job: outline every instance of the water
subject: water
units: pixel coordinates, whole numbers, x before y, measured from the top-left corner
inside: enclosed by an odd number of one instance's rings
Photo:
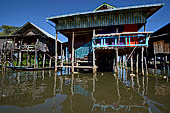
[[[52,71],[25,72],[9,72],[5,74],[0,74],[0,113],[170,113],[170,84],[167,78],[163,77],[146,77],[136,75],[135,77],[131,76],[128,72],[125,72],[125,70],[121,70],[118,76],[110,72],[101,73],[93,74],[86,73],[78,75],[60,75],[60,73],[56,74]]]

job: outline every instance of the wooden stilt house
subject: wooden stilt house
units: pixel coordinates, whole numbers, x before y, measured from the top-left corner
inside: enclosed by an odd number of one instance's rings
[[[153,63],[155,68],[157,68],[157,64],[158,64],[162,65],[158,67],[165,67],[163,66],[167,67],[166,63],[167,64],[170,64],[170,23],[168,23],[168,24],[164,26],[158,30],[154,32],[151,36],[149,40],[148,54],[148,58],[151,62],[155,62]]]
[[[118,60],[118,56],[122,56],[128,54],[129,57],[134,48],[140,48],[148,46],[148,38],[151,32],[146,32],[146,23],[148,18],[161,8],[164,4],[154,4],[134,6],[125,7],[117,8],[105,3],[104,3],[93,11],[78,13],[58,16],[46,18],[56,24],[56,32],[60,32],[68,38],[68,50],[72,55],[72,72],[74,72],[74,69],[89,68],[93,69],[93,72],[96,72],[96,68],[103,71],[103,69],[107,71],[109,70],[113,70],[113,65],[117,65]],[[144,27],[144,32],[137,32],[143,25]],[[56,71],[58,66],[57,63],[57,58],[55,64]],[[56,50],[56,57],[58,53]]]
[[[13,62],[15,67],[14,68],[17,66],[21,67],[25,67],[35,69],[42,68],[40,69],[47,68],[52,68],[52,66],[54,66],[55,47],[55,37],[45,31],[36,25],[30,22],[27,22],[27,23],[17,31],[10,36],[12,40],[13,46],[12,50],[13,54]],[[57,41],[59,45],[61,45],[62,42],[58,39]],[[60,48],[61,46],[58,46],[58,51],[60,51]]]

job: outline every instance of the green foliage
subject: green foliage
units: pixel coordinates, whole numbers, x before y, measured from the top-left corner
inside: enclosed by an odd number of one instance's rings
[[[0,27],[0,36],[6,35],[10,35],[20,28],[20,27],[11,26],[7,25],[3,25],[1,26]]]

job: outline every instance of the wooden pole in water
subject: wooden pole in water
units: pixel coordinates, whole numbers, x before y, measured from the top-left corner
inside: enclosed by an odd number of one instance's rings
[[[131,56],[131,73],[133,73],[133,53]]]
[[[155,56],[154,61],[155,69],[157,69],[157,64],[156,57],[156,53]]]
[[[19,50],[19,66],[21,66],[21,59],[22,55],[21,50]]]
[[[127,63],[126,59],[127,57],[127,53],[125,56],[125,62],[124,60],[125,66],[126,71],[128,68],[127,67]]]
[[[56,35],[55,48],[55,72],[57,72],[57,66],[58,56],[57,53],[58,55],[57,50],[58,46],[57,45],[58,41],[57,43],[58,38],[58,34],[56,30]]]
[[[96,65],[95,60],[96,62],[95,53],[95,48],[93,46],[93,73],[96,73]],[[95,29],[93,29],[93,38],[95,35]],[[92,42],[93,44],[94,46],[94,42]]]
[[[62,53],[63,49],[63,44],[61,42],[61,48],[60,52],[61,60],[60,59],[61,63],[61,67],[62,65],[62,61],[63,57]]]
[[[165,55],[165,68],[167,68],[167,63],[168,59],[167,61],[167,55]]]
[[[136,65],[136,72],[138,75],[138,65],[139,53],[137,52]]]
[[[123,69],[125,68],[124,61],[125,63],[124,56],[122,56],[122,61]]]
[[[74,30],[72,33],[72,73],[74,73]]]
[[[50,55],[49,67],[51,67],[51,65],[52,59]]]
[[[27,45],[27,66],[29,66],[29,56],[28,51],[29,53],[29,47]]]
[[[46,56],[44,52],[43,61],[43,69],[45,66],[45,64],[46,60],[45,62]]]
[[[148,74],[147,62],[146,57],[144,57],[145,61],[146,74],[147,76]]]
[[[118,73],[118,62],[119,64],[118,59],[118,48],[116,48],[116,73]]]
[[[34,63],[34,68],[38,68],[37,55],[37,50],[35,48],[35,52]]]
[[[142,47],[141,56],[141,63],[142,75],[144,75],[144,68],[143,65],[144,67],[143,63],[143,59],[144,55],[143,57],[144,47]]]
[[[61,66],[63,66],[64,60],[64,50],[62,50],[62,59]]]

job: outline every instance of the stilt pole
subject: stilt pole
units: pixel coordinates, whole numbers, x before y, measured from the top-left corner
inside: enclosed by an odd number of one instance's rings
[[[72,73],[74,73],[74,32],[73,30],[72,37]]]
[[[144,67],[143,63],[143,59],[144,55],[143,57],[144,47],[142,47],[141,58],[141,65],[142,71],[142,75],[144,75],[144,68],[143,65]]]
[[[116,48],[116,73],[118,73],[118,62],[119,64],[118,59],[118,48]]]
[[[96,62],[95,53],[95,48],[93,46],[93,73],[96,73],[96,65],[95,60]],[[93,38],[95,35],[95,29],[93,29]],[[93,42],[92,42],[93,44],[95,43]]]
[[[57,47],[58,34],[56,30],[56,36],[55,49],[55,72],[57,72],[57,64],[58,56],[57,53],[58,55],[57,51],[58,45]]]
[[[138,65],[139,53],[137,53],[136,64],[136,72],[138,75]]]
[[[46,57],[45,53],[44,52],[43,61],[43,69],[45,66],[46,59],[45,61]]]
[[[133,73],[133,53],[131,56],[131,73]]]
[[[155,67],[154,65],[155,69],[157,69],[157,63],[156,59],[156,55],[155,53],[154,63]]]
[[[145,61],[145,65],[146,71],[146,75],[148,75],[148,71],[147,64],[146,57],[144,57]]]

